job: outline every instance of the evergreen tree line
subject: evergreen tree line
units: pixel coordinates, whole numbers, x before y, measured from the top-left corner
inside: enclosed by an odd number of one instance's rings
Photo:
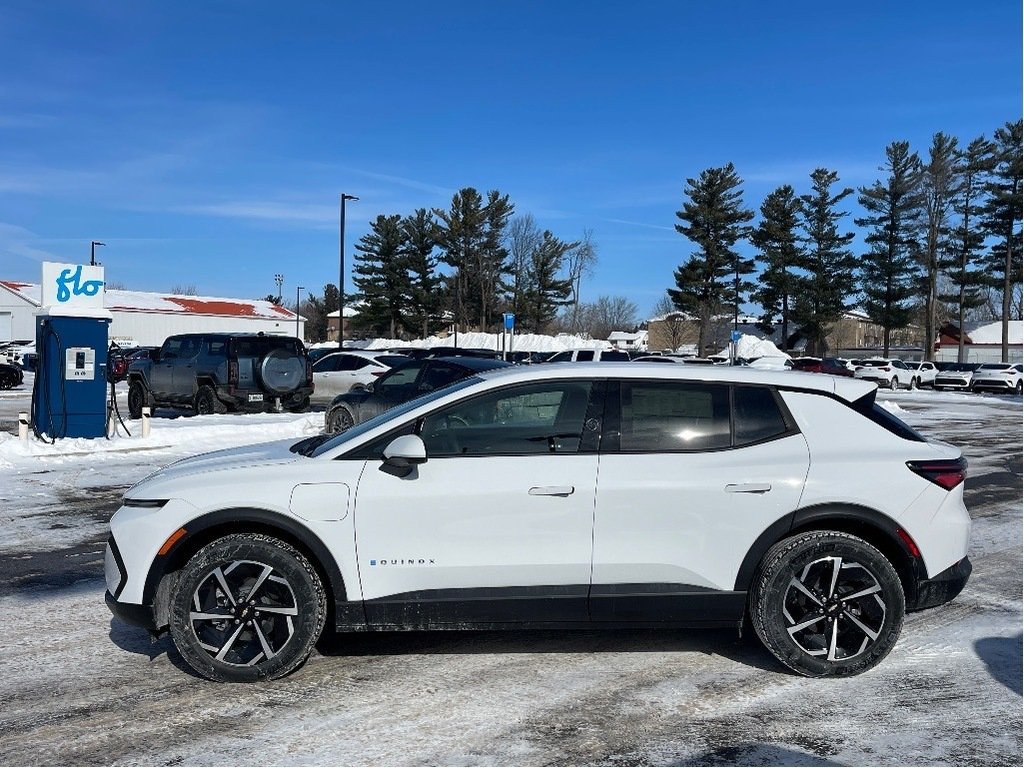
[[[505,311],[515,313],[517,331],[542,333],[552,329],[560,309],[567,308],[570,317],[578,320],[582,308],[579,299],[581,281],[596,261],[596,248],[588,231],[579,240],[567,241],[537,226],[530,213],[514,218],[515,207],[508,196],[495,189],[483,195],[471,186],[456,192],[448,209],[421,208],[408,215],[378,215],[370,224],[370,231],[355,244],[353,278],[356,290],[351,303],[358,307],[358,316],[351,320],[353,333],[392,337],[425,337],[452,322],[458,330],[498,331]]]
[[[1003,360],[1008,356],[1008,322],[1022,276],[1021,238],[1022,200],[1022,124],[1020,120],[997,129],[992,138],[978,137],[963,147],[955,137],[936,132],[925,160],[904,141],[894,141],[885,149],[884,178],[855,191],[864,216],[852,219],[863,232],[864,249],[854,250],[855,232],[845,230],[842,204],[855,190],[841,185],[837,171],[819,167],[810,174],[809,191],[801,195],[790,185],[782,185],[764,198],[756,226],[754,212],[742,206],[742,182],[732,164],[703,170],[697,179],[688,179],[676,229],[697,248],[674,273],[675,286],[667,292],[675,308],[697,318],[700,350],[704,349],[712,319],[728,312],[738,318],[741,304],[750,301],[762,309],[761,327],[768,332],[779,326],[784,343],[797,331],[807,339],[810,354],[825,354],[827,335],[845,311],[859,305],[883,331],[883,355],[889,354],[891,331],[908,326],[915,317],[923,318],[922,345],[929,360],[940,320],[952,320],[962,329],[965,315],[984,304],[993,290],[1001,301]],[[754,257],[744,256],[737,245],[747,241],[753,246]]]

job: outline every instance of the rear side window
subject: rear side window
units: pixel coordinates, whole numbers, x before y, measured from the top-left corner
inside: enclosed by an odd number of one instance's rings
[[[925,438],[904,422],[875,402],[876,391],[873,391],[850,404],[856,411],[898,437],[916,442],[926,442]]]
[[[735,445],[739,446],[758,442],[786,434],[790,430],[788,426],[773,392],[768,387],[748,386],[736,386],[733,393],[735,438]]]
[[[728,385],[667,382],[637,382],[623,381],[620,388],[621,396],[619,450],[652,452],[704,450],[729,447],[731,443],[729,404],[729,389]]]
[[[257,358],[262,357],[272,350],[282,348],[296,354],[305,354],[304,348],[300,348],[298,339],[290,337],[238,337],[230,339],[230,352],[233,357],[252,357]]]

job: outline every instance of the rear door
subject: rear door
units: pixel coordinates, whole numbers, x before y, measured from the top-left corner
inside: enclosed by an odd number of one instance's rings
[[[594,621],[714,622],[739,620],[743,612],[745,595],[733,591],[742,560],[758,536],[780,518],[798,507],[809,465],[808,447],[779,398],[769,387],[700,382],[625,380],[612,390],[602,438],[594,537],[594,556],[590,611]]]

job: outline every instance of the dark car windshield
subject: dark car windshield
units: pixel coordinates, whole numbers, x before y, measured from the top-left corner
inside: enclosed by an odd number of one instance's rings
[[[356,440],[381,425],[395,419],[399,419],[406,414],[432,400],[460,390],[482,381],[478,376],[470,376],[425,394],[389,409],[353,427],[322,442],[312,443],[319,437],[302,441],[292,446],[292,450],[307,456],[316,457],[346,443]]]

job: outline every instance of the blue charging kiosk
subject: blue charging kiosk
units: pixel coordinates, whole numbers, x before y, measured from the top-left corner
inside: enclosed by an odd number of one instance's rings
[[[44,264],[43,306],[36,316],[36,347],[38,358],[32,397],[31,412],[35,432],[54,440],[62,438],[97,438],[107,436],[107,366],[108,332],[112,316],[102,305],[102,279],[81,281],[83,266]],[[54,283],[51,304],[47,304],[47,277]],[[87,300],[76,301],[76,291]]]

